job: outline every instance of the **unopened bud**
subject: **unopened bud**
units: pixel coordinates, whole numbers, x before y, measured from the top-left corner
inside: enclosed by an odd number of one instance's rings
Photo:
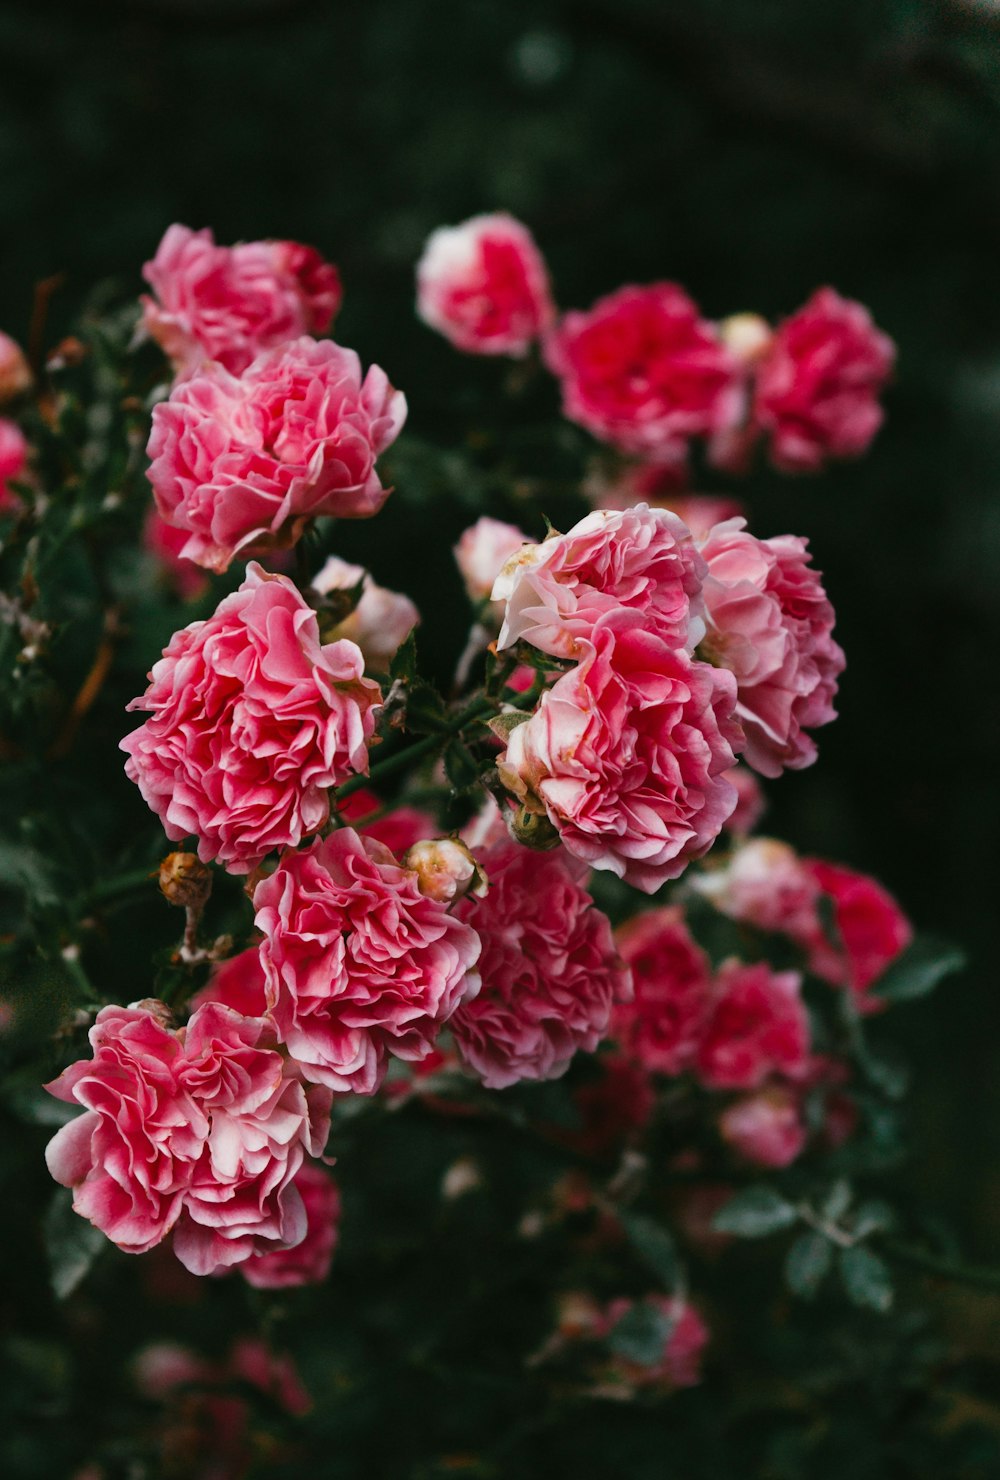
[[[151,998],[144,998],[129,1004],[129,1008],[145,1011],[151,1014],[163,1028],[171,1029],[173,1025],[173,1015],[171,1010],[162,1000]]]
[[[468,894],[481,898],[489,887],[486,877],[469,848],[461,841],[451,838],[419,840],[408,850],[403,860],[404,867],[414,872],[420,892],[426,897],[447,905]]]
[[[158,881],[161,892],[169,904],[179,907],[196,909],[205,905],[212,888],[212,874],[194,853],[174,852],[164,858],[159,868]]]
[[[4,333],[0,332],[0,402],[11,400],[29,388],[32,383],[32,375],[22,350],[16,342]]]
[[[558,831],[545,814],[531,809],[527,806],[521,806],[513,813],[507,815],[508,828],[515,841],[539,851],[547,851],[557,846],[560,840]]]
[[[771,341],[772,331],[765,318],[753,313],[745,312],[730,316],[719,325],[722,338],[727,348],[742,365],[751,365],[758,360]]]

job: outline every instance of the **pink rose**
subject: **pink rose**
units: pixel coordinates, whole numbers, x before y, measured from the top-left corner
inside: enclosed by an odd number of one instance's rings
[[[801,994],[801,978],[797,972],[774,972],[767,963],[745,964],[734,959],[721,966],[713,985],[714,1005],[697,1056],[697,1073],[706,1087],[714,1089],[756,1089],[773,1073],[795,1078],[805,1074],[809,1061],[809,1022]]]
[[[373,366],[363,378],[357,354],[334,343],[303,337],[260,354],[238,380],[218,363],[208,363],[173,388],[169,399],[153,408],[148,474],[162,518],[189,533],[181,554],[212,570],[224,571],[233,560],[294,544],[309,521],[320,515],[363,519],[378,512],[388,495],[375,469],[376,458],[396,439],[405,419],[406,399],[391,387],[383,371]]]
[[[836,718],[833,700],[845,659],[832,634],[835,617],[818,572],[811,568],[806,541],[790,535],[760,541],[745,529],[743,520],[733,519],[715,527],[701,549],[709,568],[703,591],[709,624],[704,653],[735,675],[738,687],[737,713],[746,734],[746,761],[764,776],[777,777],[783,768],[801,769],[816,759],[816,745],[808,732]]]
[[[600,620],[578,666],[560,677],[542,696],[533,717],[512,731],[505,756],[498,764],[504,784],[532,810],[546,812],[568,850],[594,867],[610,870],[649,894],[710,848],[735,805],[736,792],[724,776],[742,739],[733,717],[735,689],[731,674],[691,659],[645,628],[641,614],[622,612]]]
[[[343,297],[338,272],[312,248],[292,241],[259,241],[228,247],[216,246],[211,230],[193,231],[179,224],[169,227],[153,260],[144,265],[143,274],[156,296],[142,298],[144,326],[180,371],[190,371],[206,360],[216,361],[239,376],[261,350],[281,345],[304,334],[324,334],[329,328]]]
[[[668,906],[638,914],[616,931],[617,945],[624,961],[632,970],[634,1000],[616,1010],[612,1033],[625,1051],[638,1060],[647,1070],[675,1076],[691,1068],[711,1010],[711,968],[709,959],[690,936],[681,907]]]
[[[286,853],[275,872],[258,885],[254,895],[257,925],[265,937],[260,946],[270,1011],[281,1037],[306,1078],[338,1090],[372,1095],[383,1082],[390,1052],[403,1060],[418,1060],[430,1053],[442,1025],[450,1018],[463,998],[479,988],[474,969],[481,949],[476,932],[419,891],[415,876],[400,866],[384,846],[345,827],[303,851]]]
[[[0,403],[11,400],[28,389],[32,383],[32,374],[20,346],[9,336],[0,331]]]
[[[587,312],[568,312],[546,340],[546,362],[562,382],[563,413],[598,437],[636,454],[671,460],[681,456],[689,438],[708,435],[730,424],[739,413],[740,393],[736,363],[713,325],[700,318],[698,308],[680,287],[669,282],[644,286],[627,286],[600,300]]]
[[[574,1090],[573,1098],[581,1120],[579,1128],[570,1131],[560,1128],[553,1132],[562,1140],[585,1155],[605,1156],[647,1125],[655,1109],[656,1097],[648,1074],[642,1065],[620,1054],[601,1054],[593,1063],[594,1076]]]
[[[576,658],[600,617],[624,608],[642,614],[646,629],[659,635],[673,647],[692,648],[704,634],[701,594],[705,568],[686,526],[672,513],[642,504],[621,512],[594,511],[565,534],[554,535],[540,545],[526,546],[508,560],[494,583],[493,599],[506,601],[505,619],[497,644],[501,650],[523,640],[546,653],[563,658]]]
[[[767,800],[759,782],[751,769],[745,763],[740,763],[729,772],[729,778],[737,791],[738,799],[736,808],[727,823],[728,831],[737,838],[744,838],[755,830],[767,808]]]
[[[344,820],[352,824],[358,832],[383,844],[398,859],[417,841],[433,837],[441,830],[433,816],[419,809],[405,805],[387,809],[376,795],[367,789],[362,787],[338,804],[338,814]]]
[[[878,398],[892,371],[896,352],[892,341],[876,328],[862,304],[841,298],[831,287],[819,289],[804,307],[779,325],[757,366],[752,419],[770,438],[770,457],[778,468],[791,472],[817,471],[828,458],[853,458],[866,451],[884,418]]]
[[[208,1002],[220,1003],[247,1017],[264,1017],[267,1013],[265,977],[257,946],[253,946],[213,966],[208,982],[190,1001],[191,1012]]]
[[[318,1163],[303,1162],[293,1182],[302,1199],[306,1215],[306,1235],[295,1248],[253,1255],[239,1266],[239,1271],[249,1284],[259,1289],[277,1289],[321,1283],[327,1278],[338,1237],[338,1223],[340,1215],[340,1195],[334,1180]]]
[[[460,1055],[490,1089],[501,1089],[520,1081],[558,1078],[565,1071],[578,1048],[593,1052],[607,1031],[613,1004],[629,995],[628,973],[616,954],[610,924],[581,884],[585,870],[559,853],[537,853],[508,840],[499,842],[479,855],[490,886],[483,899],[465,898],[455,912],[475,930],[483,943],[479,968],[484,986],[476,997],[460,1006],[449,1024]]]
[[[530,543],[527,535],[513,525],[484,516],[465,530],[454,548],[454,556],[470,601],[478,607],[491,597],[494,583],[506,561]]]
[[[473,217],[455,228],[439,228],[429,237],[417,269],[418,294],[417,309],[420,319],[446,337],[457,349],[474,354],[524,356],[532,343],[549,327],[554,315],[546,266],[533,238],[525,226],[504,212]]]
[[[14,490],[8,486],[8,480],[20,480],[23,476],[27,465],[28,445],[23,433],[15,423],[0,417],[0,514],[18,508],[20,501]]]
[[[662,1319],[666,1331],[661,1358],[650,1364],[640,1363],[618,1353],[613,1356],[616,1373],[633,1386],[658,1386],[670,1389],[680,1389],[697,1385],[701,1380],[702,1355],[709,1338],[708,1328],[697,1309],[681,1297],[651,1294],[644,1296],[639,1304]],[[598,1323],[596,1334],[611,1338],[623,1319],[635,1309],[636,1301],[618,1298],[607,1306]]]
[[[155,1246],[173,1230],[176,1257],[195,1274],[211,1274],[265,1250],[293,1247],[305,1237],[306,1223],[302,1200],[292,1183],[306,1153],[321,1154],[329,1129],[330,1093],[304,1087],[293,1064],[279,1053],[272,1026],[262,1018],[248,1018],[213,1002],[197,1009],[185,1030],[169,1030],[167,1009],[105,1007],[89,1033],[95,1056],[72,1065],[46,1088],[58,1099],[84,1106],[86,1112],[63,1127],[49,1143],[45,1159],[55,1180],[74,1189],[74,1208],[126,1252],[141,1253]]]
[[[735,849],[725,866],[704,871],[692,880],[693,887],[729,918],[767,932],[782,933],[797,938],[811,935],[817,924],[817,886],[803,862],[789,845],[771,838],[759,837],[745,842]]]
[[[816,915],[812,928],[801,931],[799,938],[809,951],[808,970],[834,984],[847,986],[855,996],[859,1011],[866,1013],[879,1010],[882,1004],[866,992],[913,939],[913,927],[892,896],[873,878],[849,869],[817,859],[802,860],[804,869],[816,888],[833,902],[835,928],[843,947],[840,951],[830,942]]]
[[[151,507],[144,522],[142,540],[144,548],[156,560],[168,582],[184,600],[195,600],[208,589],[208,578],[202,568],[179,554],[188,540],[187,532],[168,523],[160,516],[155,507]]]
[[[148,691],[127,707],[147,711],[151,716],[120,743],[129,756],[125,769],[173,841],[197,835],[201,860],[219,859],[232,873],[247,873],[275,848],[292,847],[325,825],[329,815],[328,789],[368,768],[367,745],[373,733],[380,689],[363,675],[364,659],[356,645],[346,640],[320,645],[316,616],[289,580],[251,565],[242,587],[222,601],[213,616],[178,631],[151,672]]]
[[[733,1103],[720,1115],[719,1128],[723,1139],[747,1160],[757,1165],[778,1168],[790,1165],[801,1153],[807,1141],[807,1130],[801,1118],[798,1095],[788,1087],[775,1085],[760,1090]]]
[[[419,623],[420,615],[414,603],[405,595],[377,585],[365,569],[331,555],[312,581],[312,588],[326,598],[337,592],[349,592],[362,585],[361,595],[352,611],[334,626],[328,635],[334,638],[346,638],[356,643],[364,655],[367,668],[375,672],[387,673],[392,659],[402,644]]]

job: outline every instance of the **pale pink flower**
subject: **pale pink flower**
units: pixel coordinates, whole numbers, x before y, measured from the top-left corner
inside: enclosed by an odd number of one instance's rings
[[[537,853],[508,840],[499,842],[479,856],[490,885],[484,898],[463,900],[455,912],[475,930],[483,943],[479,967],[483,985],[478,995],[458,1008],[449,1025],[461,1058],[473,1068],[488,1088],[501,1089],[522,1080],[554,1079],[564,1072],[578,1049],[592,1052],[607,1032],[613,1004],[630,995],[628,973],[617,955],[609,922],[582,885],[586,870],[560,853]]]
[[[331,638],[346,638],[356,643],[364,655],[368,670],[387,674],[392,659],[402,644],[419,623],[420,615],[413,601],[404,594],[379,586],[364,568],[331,556],[311,582],[313,589],[328,598],[338,592],[349,592],[361,585],[361,594],[353,610],[335,625],[327,635]]]
[[[809,1060],[809,1022],[801,994],[801,979],[797,971],[776,972],[765,962],[747,965],[734,959],[722,964],[713,984],[714,1005],[696,1057],[697,1072],[705,1086],[715,1089],[756,1089],[773,1073],[798,1078],[807,1071]]]
[[[803,1151],[809,1135],[800,1115],[800,1098],[790,1087],[772,1084],[734,1102],[719,1117],[719,1128],[722,1138],[747,1160],[757,1165],[778,1168],[790,1165]]]
[[[799,941],[808,948],[808,969],[832,984],[849,987],[862,1014],[879,1010],[882,1004],[867,991],[913,939],[913,927],[893,897],[873,878],[849,869],[817,859],[805,859],[801,864],[816,889],[832,901],[835,935],[839,945],[830,940],[817,914],[810,927],[799,932]]]
[[[701,318],[696,304],[674,283],[659,283],[647,286],[627,286],[595,303],[589,311],[566,313],[544,345],[547,363],[561,381],[564,414],[602,439],[639,455],[677,460],[690,437],[711,435],[738,417],[741,397],[736,363],[714,326]]]
[[[763,790],[753,771],[745,763],[739,763],[729,774],[729,778],[736,789],[738,796],[737,806],[727,823],[727,829],[735,837],[743,839],[754,831],[767,809],[767,800]]]
[[[70,1066],[46,1088],[58,1099],[84,1106],[84,1113],[63,1127],[50,1142],[45,1156],[54,1179],[74,1189],[74,1208],[126,1252],[139,1253],[156,1246],[173,1230],[175,1254],[193,1274],[212,1274],[259,1252],[295,1246],[306,1234],[303,1202],[292,1184],[305,1154],[321,1154],[329,1130],[330,1092],[303,1086],[295,1066],[278,1052],[273,1026],[262,1018],[249,1018],[211,1002],[196,1011],[185,1029],[171,1030],[163,1007],[102,1008],[89,1035],[95,1055]]]
[[[768,837],[758,837],[740,843],[722,868],[711,868],[692,878],[692,886],[727,917],[764,931],[783,933],[797,938],[810,935],[817,923],[818,887],[803,862],[788,844]]]
[[[400,866],[384,846],[345,827],[302,851],[286,853],[275,872],[258,885],[254,895],[257,925],[264,937],[259,950],[267,978],[267,1001],[280,1035],[305,1077],[338,1090],[372,1095],[383,1082],[390,1053],[406,1060],[419,1060],[429,1053],[441,1028],[465,997],[479,988],[475,967],[481,948],[476,932],[419,891],[415,876]]]
[[[0,418],[0,514],[18,507],[20,501],[17,494],[9,485],[10,480],[22,479],[27,466],[28,444],[19,426],[10,420]]]
[[[338,1238],[341,1196],[333,1179],[317,1162],[305,1161],[292,1182],[302,1198],[306,1216],[306,1233],[301,1243],[292,1248],[253,1255],[239,1265],[239,1271],[249,1284],[260,1289],[277,1289],[321,1283],[327,1279]]]
[[[497,644],[501,650],[523,640],[546,653],[563,658],[576,658],[600,617],[624,608],[641,614],[646,628],[675,647],[692,649],[705,633],[700,592],[706,570],[687,527],[671,512],[641,504],[620,512],[593,511],[565,534],[553,535],[540,545],[526,546],[508,560],[494,583],[493,599],[506,602],[504,623]]]
[[[737,713],[746,735],[745,760],[765,777],[777,777],[784,768],[801,769],[816,759],[816,746],[809,732],[836,718],[833,701],[845,659],[832,635],[835,617],[818,572],[811,567],[806,541],[790,535],[760,541],[746,530],[742,519],[733,519],[715,527],[701,548],[709,569],[703,592],[709,625],[703,653],[735,675],[738,687]]]
[[[180,371],[189,371],[205,360],[216,361],[238,376],[260,351],[308,334],[325,334],[339,308],[342,295],[338,271],[313,248],[291,241],[257,241],[229,247],[216,245],[211,231],[172,225],[162,239],[155,257],[144,266],[143,274],[156,296],[142,298],[144,326]]]
[[[673,1390],[695,1386],[700,1382],[703,1351],[709,1340],[709,1330],[697,1309],[682,1297],[648,1294],[639,1303],[662,1318],[666,1332],[661,1358],[649,1364],[640,1363],[616,1352],[613,1359],[615,1373],[633,1386],[657,1386]],[[601,1315],[595,1335],[613,1338],[615,1330],[636,1305],[636,1301],[620,1298],[610,1303]]]
[[[19,345],[11,337],[0,331],[0,403],[13,399],[28,389],[32,383],[32,375],[26,359]]]
[[[710,848],[736,803],[736,791],[724,777],[742,737],[733,717],[735,686],[730,673],[690,659],[643,625],[642,614],[622,612],[601,619],[577,667],[562,675],[541,698],[533,717],[513,730],[499,767],[504,784],[531,810],[546,812],[569,851],[594,867],[610,870],[649,894]]]
[[[770,457],[776,466],[788,472],[817,471],[828,458],[852,458],[864,454],[882,423],[883,412],[878,399],[891,374],[895,358],[894,342],[876,328],[862,304],[840,297],[831,287],[818,289],[804,307],[780,324],[757,364],[752,419],[770,439]]]
[[[364,659],[356,645],[346,640],[320,645],[316,616],[289,580],[251,565],[242,587],[222,601],[213,616],[178,631],[151,672],[149,689],[128,708],[148,711],[150,717],[120,743],[130,756],[125,769],[174,842],[194,834],[202,861],[218,858],[232,873],[247,873],[275,848],[294,847],[325,824],[329,815],[328,789],[365,770],[381,690],[363,675]]]
[[[186,531],[166,522],[154,506],[149,509],[143,528],[142,541],[145,550],[156,560],[168,582],[184,600],[195,600],[208,589],[208,577],[200,566],[180,554],[188,539]]]
[[[403,866],[414,874],[421,893],[427,897],[445,905],[450,905],[467,894],[484,895],[488,887],[485,875],[469,847],[458,838],[444,837],[417,841],[408,849],[403,859]]]
[[[666,906],[634,916],[616,931],[616,942],[623,959],[631,969],[634,993],[632,1001],[616,1009],[612,1032],[625,1051],[652,1072],[677,1075],[692,1067],[712,1006],[710,961],[690,935],[680,906]]]
[[[429,238],[417,268],[417,312],[423,321],[446,337],[457,349],[476,354],[522,356],[553,321],[554,313],[546,265],[528,228],[506,213],[478,215],[455,227],[436,229]]]
[[[219,364],[209,363],[173,387],[169,400],[154,406],[148,450],[151,462],[148,472],[161,517],[189,533],[181,554],[208,568],[223,572],[233,560],[294,544],[309,521],[321,515],[361,519],[378,513],[388,495],[375,468],[376,459],[396,439],[405,419],[406,399],[391,387],[383,371],[374,365],[363,378],[357,354],[334,343],[303,337],[260,354],[238,379]]]
[[[522,530],[508,523],[483,516],[476,523],[465,530],[454,548],[454,557],[470,600],[477,608],[491,597],[494,584],[504,564],[525,546],[531,543]]]

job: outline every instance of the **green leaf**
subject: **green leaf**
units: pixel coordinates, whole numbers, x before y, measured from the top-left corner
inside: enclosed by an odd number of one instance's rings
[[[406,729],[410,732],[418,734],[430,734],[444,731],[448,724],[445,706],[443,699],[433,686],[422,680],[418,680],[412,684],[407,693],[405,717]]]
[[[475,785],[479,777],[479,765],[469,749],[457,738],[449,743],[444,753],[444,762],[446,774],[452,786],[458,791],[465,791]]]
[[[875,985],[872,995],[887,1002],[898,1002],[912,1000],[928,995],[944,978],[964,968],[966,958],[959,948],[950,943],[931,936],[919,935],[888,968]]]
[[[876,1232],[884,1232],[892,1228],[895,1222],[895,1216],[889,1204],[881,1199],[869,1199],[859,1205],[852,1217],[851,1225],[854,1236],[858,1238],[864,1238]]]
[[[829,1270],[832,1262],[832,1246],[825,1236],[818,1232],[807,1232],[796,1239],[789,1250],[785,1263],[785,1276],[788,1287],[795,1294],[805,1299],[813,1299]]]
[[[50,1283],[57,1298],[66,1299],[80,1285],[107,1241],[98,1229],[74,1212],[72,1190],[60,1188],[55,1194],[44,1219],[44,1237],[50,1264]]]
[[[666,1290],[673,1291],[678,1281],[680,1271],[674,1243],[668,1232],[656,1222],[642,1215],[620,1212],[619,1219],[633,1249],[660,1281]]]
[[[389,676],[393,681],[400,680],[406,683],[412,683],[417,675],[417,653],[415,635],[411,632],[396,652],[390,664]]]
[[[841,1278],[848,1297],[854,1305],[883,1313],[888,1312],[893,1300],[893,1289],[889,1269],[885,1262],[870,1250],[860,1245],[839,1251],[839,1266]]]
[[[830,1222],[836,1223],[843,1216],[850,1204],[852,1193],[850,1183],[845,1179],[839,1179],[832,1187],[824,1203],[822,1209],[824,1218]]]
[[[757,1185],[739,1193],[715,1214],[712,1226],[719,1232],[750,1238],[767,1236],[792,1225],[798,1217],[795,1207],[773,1189],[764,1185]]]
[[[608,1338],[608,1345],[611,1351],[628,1360],[644,1366],[653,1366],[663,1358],[664,1350],[672,1331],[674,1322],[668,1314],[647,1302],[637,1302],[625,1314],[613,1329]]]

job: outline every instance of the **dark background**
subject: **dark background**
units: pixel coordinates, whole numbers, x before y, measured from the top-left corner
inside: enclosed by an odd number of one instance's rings
[[[337,336],[384,366],[409,396],[411,432],[447,437],[448,413],[467,387],[495,384],[495,368],[463,360],[413,319],[413,266],[429,230],[481,210],[507,208],[529,223],[549,260],[561,304],[579,307],[626,281],[680,280],[712,317],[746,308],[781,316],[825,281],[866,303],[900,348],[886,427],[866,461],[806,480],[761,472],[743,486],[757,533],[808,533],[837,608],[848,660],[839,723],[822,737],[820,765],[775,787],[769,826],[809,852],[846,860],[883,878],[921,926],[954,936],[970,950],[970,971],[893,1024],[917,1067],[912,1184],[924,1203],[951,1211],[972,1254],[995,1259],[1000,1231],[1000,1087],[996,995],[997,664],[1000,513],[1000,4],[922,0],[590,0],[372,0],[354,7],[303,0],[96,0],[58,5],[6,0],[0,6],[0,327],[24,338],[36,281],[65,272],[50,315],[50,335],[63,331],[93,282],[112,274],[139,290],[139,271],[170,221],[213,226],[220,241],[280,235],[314,243],[341,266],[347,292]],[[410,555],[386,512],[387,562],[397,569]],[[442,506],[442,534],[452,532],[456,510]]]

